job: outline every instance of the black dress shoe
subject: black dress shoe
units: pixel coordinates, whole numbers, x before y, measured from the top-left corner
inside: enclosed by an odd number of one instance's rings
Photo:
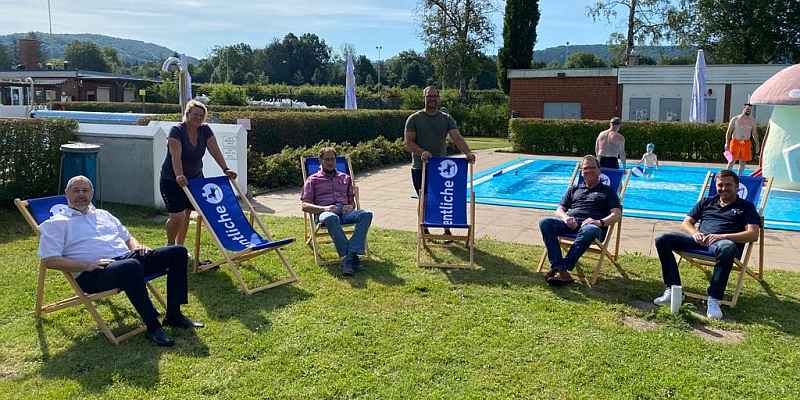
[[[185,316],[181,315],[181,317],[175,321],[173,321],[165,317],[162,323],[163,326],[171,326],[185,329],[192,328],[197,328],[204,327],[204,324],[199,322],[193,321]]]
[[[170,335],[165,332],[163,328],[159,327],[156,331],[152,332],[148,331],[145,333],[145,337],[159,346],[169,347],[174,345],[174,340]]]

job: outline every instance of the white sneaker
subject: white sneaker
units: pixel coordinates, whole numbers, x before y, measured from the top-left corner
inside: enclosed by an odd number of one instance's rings
[[[707,304],[707,317],[711,319],[722,319],[723,315],[720,306],[720,300],[716,299],[712,297],[708,297]]]
[[[659,305],[670,304],[671,302],[671,288],[668,287],[661,296],[653,300],[653,304]],[[685,296],[682,292],[681,301],[685,300]]]

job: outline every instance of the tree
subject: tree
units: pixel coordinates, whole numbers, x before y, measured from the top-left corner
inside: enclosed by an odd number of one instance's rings
[[[531,68],[534,69],[542,69],[547,68],[547,64],[545,62],[541,61],[533,61],[531,65]]]
[[[420,68],[421,73],[423,76],[423,82],[427,82],[427,77],[432,76],[433,72],[433,68],[426,58],[413,50],[401,51],[398,55],[388,59],[385,63],[386,67],[382,74],[382,79],[390,86],[402,86],[403,70],[412,62],[416,62]]]
[[[401,84],[402,87],[407,87],[412,86],[422,87],[426,86],[426,81],[425,76],[419,63],[412,61],[411,63],[407,64],[404,68],[402,73]]]
[[[498,50],[497,69],[498,82],[504,93],[508,94],[510,89],[510,81],[507,77],[507,69],[527,69],[531,68],[534,46],[536,42],[536,29],[540,16],[538,0],[506,0],[503,31],[503,46]]]
[[[312,84],[317,85],[322,85],[324,82],[323,74],[321,69],[320,68],[316,68],[313,75],[312,76],[311,80]]]
[[[11,69],[12,65],[12,58],[9,53],[8,47],[0,42],[0,70],[5,69]]]
[[[371,61],[364,55],[361,55],[354,59],[354,74],[356,78],[356,84],[361,85],[365,84],[367,77],[372,77],[372,83],[374,86],[375,80],[376,71]]]
[[[497,62],[493,60],[489,57],[483,54],[481,54],[480,66],[478,74],[473,79],[475,88],[480,90],[489,89],[497,89],[499,84],[498,75]]]
[[[116,49],[110,46],[106,46],[101,49],[101,51],[112,69],[112,71],[117,71],[124,66],[120,58]]]
[[[690,55],[683,55],[679,56],[662,56],[658,61],[657,65],[693,65],[696,63],[696,59]]]
[[[680,10],[671,14],[669,23],[682,45],[693,45],[706,51],[710,62],[717,63],[746,64],[771,63],[797,63],[800,59],[800,5],[797,0],[682,0]]]
[[[294,83],[297,79],[296,74],[299,70],[304,82],[310,82],[317,68],[324,70],[326,65],[330,60],[330,47],[326,45],[324,41],[314,34],[306,33],[299,37],[290,32],[281,40],[275,39],[262,51],[256,51],[254,56],[257,69],[261,71],[270,78],[270,81],[278,83]]]
[[[570,55],[565,64],[565,68],[600,68],[607,67],[606,63],[601,59],[595,56],[594,54],[586,52],[577,52]]]
[[[427,42],[429,49],[436,49],[437,58],[434,64],[439,74],[448,66],[453,66],[456,70],[461,96],[466,97],[467,82],[477,71],[479,61],[478,54],[489,44],[493,42],[494,27],[491,21],[492,13],[498,11],[491,0],[420,0],[417,14],[422,23],[422,38]]]
[[[99,47],[91,41],[72,41],[67,46],[64,55],[64,59],[67,60],[72,68],[82,69],[100,72],[112,72],[112,67]]]
[[[642,65],[657,65],[657,62],[652,58],[648,56],[644,55],[641,55],[639,59],[639,64]]]
[[[561,67],[559,61],[554,59],[547,65],[547,69],[558,69]]]
[[[587,14],[595,21],[600,18],[611,22],[617,18],[617,8],[623,8],[627,13],[626,32],[624,36],[625,49],[625,60],[633,49],[634,43],[643,44],[647,41],[654,45],[659,43],[668,33],[668,16],[676,9],[671,4],[670,0],[602,0],[591,6],[587,6]]]

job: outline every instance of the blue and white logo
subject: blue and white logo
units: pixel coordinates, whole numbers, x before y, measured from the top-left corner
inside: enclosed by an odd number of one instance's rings
[[[599,182],[607,186],[611,186],[611,181],[609,177],[606,174],[602,173],[601,173],[599,177]]]
[[[209,183],[204,185],[202,189],[202,196],[208,203],[213,204],[217,204],[221,202],[223,198],[222,191],[219,186],[213,183]]]
[[[439,165],[438,169],[440,176],[446,179],[449,179],[453,177],[457,174],[458,170],[457,164],[453,161],[448,159],[444,159]]]
[[[737,194],[740,198],[747,199],[748,197],[749,192],[746,186],[740,182],[738,187]]]

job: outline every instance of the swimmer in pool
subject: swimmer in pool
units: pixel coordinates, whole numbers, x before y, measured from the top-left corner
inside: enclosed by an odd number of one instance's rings
[[[638,165],[644,164],[645,168],[644,169],[643,176],[646,178],[652,178],[653,172],[659,170],[659,166],[657,157],[655,153],[653,153],[654,149],[654,143],[649,143],[646,147],[646,152],[638,163]]]

